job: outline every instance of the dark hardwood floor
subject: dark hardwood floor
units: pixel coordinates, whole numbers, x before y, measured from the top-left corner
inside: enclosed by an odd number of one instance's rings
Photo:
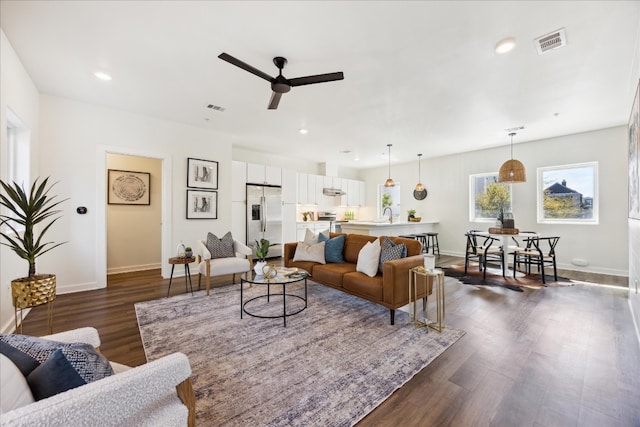
[[[602,276],[580,276],[579,281],[597,278],[599,282],[619,286],[603,286],[584,284],[562,287],[548,287],[538,290],[526,289],[521,293],[498,287],[473,286],[446,282],[446,325],[465,330],[467,334],[360,422],[359,426],[401,425],[406,426],[640,426],[640,346],[632,321],[625,288],[617,278]],[[54,332],[85,326],[96,326],[102,339],[101,351],[111,360],[135,366],[146,362],[135,316],[134,303],[167,296],[168,280],[161,279],[159,270],[109,276],[107,289],[58,296],[54,304]],[[45,307],[37,307],[25,318],[24,333],[32,335],[47,334]],[[172,283],[171,295],[185,292],[184,279],[180,277]],[[440,256],[438,265],[445,266],[460,262],[456,257]],[[231,276],[213,280],[215,286],[227,285]]]

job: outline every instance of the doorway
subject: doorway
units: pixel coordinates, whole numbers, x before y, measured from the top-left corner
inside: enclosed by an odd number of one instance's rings
[[[107,153],[107,182],[109,186],[107,197],[106,219],[107,223],[107,275],[112,274],[157,269],[161,268],[162,178],[162,160],[153,158],[111,153]],[[123,193],[121,198],[114,189]],[[144,242],[143,251],[139,242]]]

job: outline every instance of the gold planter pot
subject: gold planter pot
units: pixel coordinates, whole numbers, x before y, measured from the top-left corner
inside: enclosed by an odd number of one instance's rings
[[[52,332],[52,319],[53,317],[52,304],[56,297],[56,276],[52,274],[43,274],[16,279],[11,282],[12,295],[12,299],[15,310],[15,316],[16,332],[18,329],[18,310],[20,310],[20,333],[22,333],[22,328],[23,318],[22,313],[23,309],[34,307],[44,304],[48,304],[47,313],[48,325],[50,335]]]

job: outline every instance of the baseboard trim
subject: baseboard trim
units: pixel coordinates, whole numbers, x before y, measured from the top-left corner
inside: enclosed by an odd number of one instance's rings
[[[107,268],[107,275],[123,273],[127,273],[141,271],[156,269],[159,269],[163,266],[159,263],[154,263],[152,264],[136,265],[120,267]]]
[[[58,295],[67,294],[86,291],[101,289],[107,287],[99,285],[95,282],[91,282],[87,283],[84,283],[67,285],[57,286],[56,293]]]

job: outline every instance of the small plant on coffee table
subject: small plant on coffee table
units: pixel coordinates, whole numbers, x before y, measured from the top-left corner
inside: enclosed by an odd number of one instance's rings
[[[265,239],[259,239],[261,240],[256,240],[256,257],[257,257],[259,261],[265,261],[269,251],[269,248],[272,246],[277,245],[277,243],[270,243],[269,240]]]

